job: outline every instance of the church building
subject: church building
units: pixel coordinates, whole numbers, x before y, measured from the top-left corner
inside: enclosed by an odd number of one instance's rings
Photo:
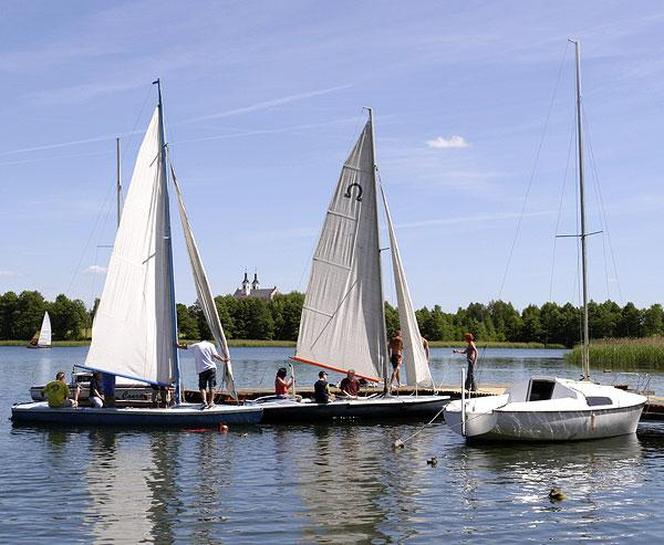
[[[254,275],[254,279],[250,284],[247,272],[245,271],[243,280],[240,287],[234,292],[234,297],[238,299],[242,299],[250,297],[262,299],[270,302],[278,292],[276,286],[271,288],[260,288],[260,284],[256,272]]]

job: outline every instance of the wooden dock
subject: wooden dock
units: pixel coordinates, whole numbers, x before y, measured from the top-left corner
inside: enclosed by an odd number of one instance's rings
[[[664,421],[664,397],[650,395],[640,420],[653,421]],[[441,385],[436,391],[420,387],[416,392],[422,395],[447,395],[454,399],[459,399],[461,395],[461,387],[448,385]],[[238,390],[238,396],[240,400],[253,399],[260,397],[273,395],[275,391],[271,388],[243,388]],[[505,385],[485,385],[472,395],[483,397],[503,394],[508,386]],[[191,402],[201,402],[200,393],[195,390],[185,390],[185,400]],[[415,395],[415,387],[402,386],[397,392],[393,390],[393,395]],[[297,394],[308,398],[313,397],[313,387],[303,387],[297,389]],[[362,395],[368,395],[381,392],[382,388],[363,388]],[[217,401],[229,401],[229,395],[225,392],[217,395]],[[333,386],[330,391],[334,394],[341,393]]]

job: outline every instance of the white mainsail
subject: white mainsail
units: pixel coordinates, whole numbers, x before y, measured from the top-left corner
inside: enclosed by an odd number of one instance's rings
[[[51,324],[49,315],[47,311],[45,311],[39,335],[37,342],[37,347],[51,347],[51,339],[52,335],[51,330]]]
[[[387,355],[386,341],[384,332],[383,297],[381,283],[375,172],[371,121],[369,119],[345,163],[328,209],[317,248],[314,254],[312,269],[302,312],[296,354],[293,359],[341,371],[354,368],[358,375],[374,380],[383,375],[382,367]]]
[[[226,338],[218,313],[210,287],[209,283],[187,215],[181,190],[176,178],[174,169],[171,164],[171,175],[176,191],[179,209],[179,213],[191,266],[198,298],[198,302],[221,355],[229,360],[225,363],[224,379],[227,388],[236,400],[237,396],[230,358],[230,354]]]
[[[403,364],[406,370],[407,378],[406,383],[411,386],[430,387],[434,386],[433,380],[428,363],[409,290],[392,220],[384,190],[381,185],[381,190],[389,234],[395,285],[400,326],[403,342]]]
[[[173,301],[169,217],[161,123],[158,107],[153,115],[138,153],[120,224],[118,228],[103,291],[93,325],[92,342],[85,362],[85,366],[120,376],[168,385],[175,382],[177,362]]]

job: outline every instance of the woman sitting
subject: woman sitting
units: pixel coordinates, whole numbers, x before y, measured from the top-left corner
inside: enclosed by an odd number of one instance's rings
[[[287,372],[286,368],[282,367],[277,371],[275,379],[275,392],[276,396],[280,398],[284,398],[288,397],[289,388],[293,385],[293,379],[292,377],[286,380]]]

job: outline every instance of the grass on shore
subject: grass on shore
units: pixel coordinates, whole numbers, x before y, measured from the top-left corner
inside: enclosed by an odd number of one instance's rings
[[[240,339],[229,339],[228,343],[230,347],[295,347],[296,342],[287,340],[262,340]],[[478,348],[529,348],[533,349],[550,348],[565,348],[561,345],[551,344],[547,345],[539,343],[497,342],[477,342]],[[465,342],[461,341],[432,341],[429,343],[431,348],[456,348],[465,346]],[[69,341],[53,341],[53,347],[67,347],[84,346],[90,344],[90,339],[85,340]],[[26,346],[28,341],[16,340],[0,340],[0,346]],[[190,344],[198,340],[182,340],[185,344]]]
[[[620,338],[596,340],[590,343],[590,363],[591,367],[617,371],[645,369],[656,370],[664,370],[664,337],[658,336],[644,338]],[[581,365],[581,346],[577,345],[574,349],[565,356],[568,361],[577,365]]]

